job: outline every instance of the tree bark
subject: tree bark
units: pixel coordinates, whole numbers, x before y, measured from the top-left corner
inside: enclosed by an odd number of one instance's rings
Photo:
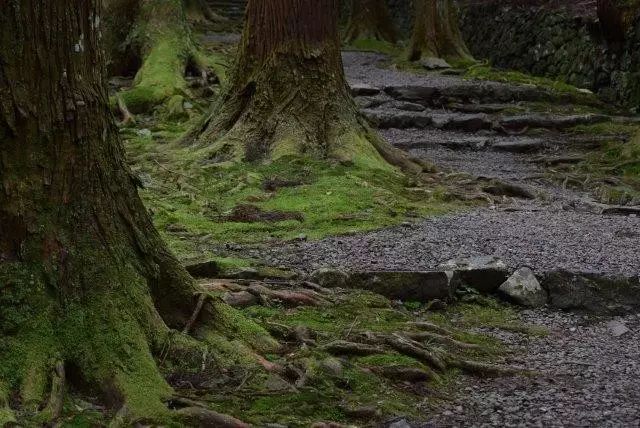
[[[598,17],[603,33],[604,37],[609,44],[616,49],[622,48],[628,32],[637,16],[640,3],[626,0],[597,0],[597,11]]]
[[[375,168],[390,168],[389,163],[408,169],[416,168],[401,151],[394,149],[375,134],[361,117],[353,100],[343,72],[338,29],[338,0],[276,0],[270,1],[250,0],[247,7],[245,27],[229,83],[213,110],[200,127],[194,131],[196,141],[211,148],[211,156],[222,160],[247,161],[305,156],[351,162],[363,166]]]
[[[232,331],[237,339],[244,340],[235,329],[249,333],[244,339],[259,346],[274,345],[264,332],[215,300],[202,314],[192,337],[173,333],[188,323],[201,290],[163,243],[137,193],[136,179],[129,170],[108,105],[102,50],[99,45],[100,11],[96,0],[23,0],[19,2],[3,2],[0,17],[0,427],[15,418],[6,398],[15,390],[27,414],[38,411],[47,393],[48,384],[55,389],[50,395],[58,400],[64,384],[60,362],[73,370],[75,377],[101,388],[109,404],[120,409],[125,421],[163,418],[168,412],[163,402],[172,392],[162,377],[151,355],[162,348],[170,349],[167,339],[185,344],[185,348],[201,346],[193,337],[205,338],[215,331],[219,338]],[[55,416],[57,406],[47,406],[53,414],[38,414],[40,424]],[[215,321],[219,328],[208,327]]]
[[[397,43],[397,34],[393,24],[386,0],[351,0],[350,14],[345,36],[346,42],[351,43],[358,39],[375,39],[393,43]]]
[[[443,58],[450,61],[474,61],[463,39],[459,28],[457,7],[452,0],[414,0],[415,12],[415,22],[409,49],[409,59],[414,61],[427,57],[434,57]]]

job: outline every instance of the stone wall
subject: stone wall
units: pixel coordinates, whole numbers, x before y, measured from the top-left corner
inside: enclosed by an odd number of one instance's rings
[[[590,13],[588,8],[579,9],[582,13],[562,5],[536,4],[532,5],[521,2],[493,1],[471,1],[462,5],[461,26],[469,47],[476,58],[489,60],[496,67],[519,70],[538,75],[561,79],[579,87],[590,89],[599,93],[607,100],[636,107],[640,106],[640,19],[629,32],[623,46],[609,47],[602,37],[595,13]]]

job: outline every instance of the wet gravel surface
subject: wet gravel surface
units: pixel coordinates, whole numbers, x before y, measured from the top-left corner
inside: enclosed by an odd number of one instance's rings
[[[546,338],[532,338],[524,335],[501,332],[492,332],[509,345],[513,352],[508,359],[509,364],[524,367],[537,373],[533,378],[518,377],[495,379],[461,378],[453,388],[462,392],[457,399],[441,408],[424,427],[633,427],[640,427],[640,315],[633,315],[613,320],[594,321],[579,315],[538,310],[521,312],[521,317],[525,322],[546,327],[550,333]],[[617,338],[613,333],[611,321],[630,330]]]

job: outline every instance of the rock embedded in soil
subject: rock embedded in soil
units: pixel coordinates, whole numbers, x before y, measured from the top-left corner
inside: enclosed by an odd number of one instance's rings
[[[533,308],[543,306],[547,303],[547,292],[541,286],[531,269],[526,267],[519,269],[506,281],[498,289],[499,293],[504,296],[510,301],[522,306]]]
[[[327,288],[346,288],[349,280],[349,274],[343,271],[337,269],[327,268],[318,269],[311,273],[310,278],[313,283],[317,284],[322,287]]]
[[[549,302],[553,307],[564,310],[576,310],[599,314],[625,314],[640,310],[640,276],[609,275],[589,273],[580,273],[564,271],[554,271],[546,274],[542,277],[541,284],[549,292]]]
[[[510,271],[507,265],[500,258],[493,256],[481,256],[450,260],[438,266],[438,268],[444,271],[453,271],[454,275],[453,282],[459,285],[473,288],[482,293],[493,293],[508,279]]]
[[[425,303],[436,299],[447,300],[453,297],[455,291],[452,281],[453,273],[441,271],[424,271],[420,272],[408,271],[366,271],[351,273],[347,287],[367,290],[384,296],[392,300],[411,301]]]

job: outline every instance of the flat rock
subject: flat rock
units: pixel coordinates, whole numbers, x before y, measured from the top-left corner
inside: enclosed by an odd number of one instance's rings
[[[636,206],[610,206],[602,209],[601,213],[605,215],[622,215],[631,216],[633,215],[640,216],[640,207]]]
[[[607,328],[610,334],[615,337],[620,337],[630,332],[630,329],[624,324],[619,321],[615,320],[614,320],[607,322]]]
[[[351,273],[347,287],[363,289],[377,293],[393,300],[412,301],[425,303],[436,299],[447,300],[453,296],[454,292],[451,280],[454,274],[444,271],[424,271],[420,272],[406,271],[366,271]]]
[[[353,96],[370,96],[379,94],[381,91],[381,89],[375,87],[364,83],[354,83],[350,85],[351,92]]]
[[[549,302],[553,307],[564,310],[575,310],[598,314],[611,314],[615,315],[632,313],[640,308],[640,276],[620,276],[591,273],[585,273],[562,271],[553,271],[545,274],[541,280],[541,284],[549,292]]]
[[[428,57],[423,59],[419,62],[422,67],[429,70],[444,69],[451,68],[451,65],[441,58],[433,57]]]
[[[498,291],[509,300],[519,305],[532,308],[544,306],[548,298],[547,293],[541,286],[532,270],[528,267],[524,267],[519,269],[506,281],[499,287]]]
[[[454,275],[453,280],[454,286],[467,286],[484,293],[491,293],[496,291],[509,277],[509,268],[501,259],[495,256],[480,256],[467,258],[453,259],[439,265],[439,269],[446,271],[453,271]]]
[[[499,126],[504,129],[511,130],[519,130],[525,128],[537,128],[562,129],[579,125],[592,124],[602,122],[608,120],[608,116],[596,114],[572,115],[554,115],[532,114],[527,114],[505,117],[499,121]]]
[[[192,264],[185,266],[185,267],[189,274],[196,278],[212,278],[216,277],[220,274],[221,270],[219,264],[215,261],[211,260]]]
[[[495,151],[513,153],[531,153],[541,151],[545,149],[546,145],[544,141],[540,139],[526,138],[519,138],[510,140],[497,142],[491,145],[491,149]]]

